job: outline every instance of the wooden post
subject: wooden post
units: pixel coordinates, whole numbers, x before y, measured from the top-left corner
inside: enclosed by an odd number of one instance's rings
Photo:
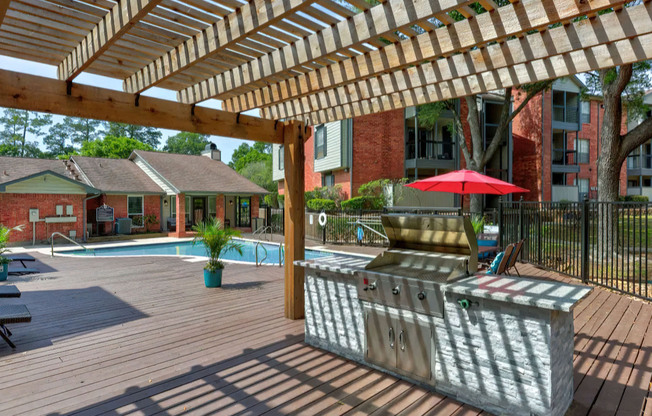
[[[189,209],[185,205],[185,194],[181,193],[176,195],[176,202],[175,200],[176,208],[176,230],[174,236],[178,238],[186,237],[185,227],[186,209]]]
[[[295,121],[291,121],[284,124],[284,163],[285,179],[284,183],[285,197],[285,234],[285,317],[291,319],[302,319],[304,315],[304,268],[293,265],[295,260],[304,260],[305,252],[305,221],[304,186],[304,139],[303,124]]]

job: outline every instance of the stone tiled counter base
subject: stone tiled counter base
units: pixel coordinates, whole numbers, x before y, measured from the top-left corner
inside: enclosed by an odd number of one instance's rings
[[[305,294],[306,298],[305,338],[307,343],[439,391],[464,402],[497,414],[563,415],[571,404],[573,392],[573,372],[572,363],[574,335],[572,307],[591,291],[588,287],[530,279],[489,276],[471,277],[442,287],[445,292],[444,318],[359,301],[354,274],[365,267],[367,260],[331,259],[296,262],[306,268]],[[396,373],[369,363],[365,359],[365,309],[376,308],[432,327],[432,337],[423,343],[431,343],[430,377],[422,379]],[[459,299],[469,300],[471,307],[462,310]]]

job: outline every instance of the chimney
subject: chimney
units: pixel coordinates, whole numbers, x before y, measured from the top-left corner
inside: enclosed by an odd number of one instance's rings
[[[204,149],[200,155],[205,156],[217,161],[221,161],[221,152],[214,143],[210,143],[206,145],[205,150]]]

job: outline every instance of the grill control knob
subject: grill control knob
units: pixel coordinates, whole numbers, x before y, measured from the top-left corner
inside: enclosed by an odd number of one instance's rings
[[[398,286],[396,286],[396,287],[392,289],[392,293],[395,295],[399,295],[400,291],[400,287]]]
[[[374,282],[370,284],[369,285],[369,290],[375,290],[376,288],[376,283]]]
[[[425,292],[422,291],[417,294],[418,299],[423,301],[426,297],[426,296]]]

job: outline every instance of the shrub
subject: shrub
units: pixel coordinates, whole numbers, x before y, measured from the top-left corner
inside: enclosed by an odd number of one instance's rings
[[[358,195],[365,197],[372,197],[379,198],[382,202],[383,206],[388,205],[387,196],[385,193],[385,188],[389,185],[403,185],[408,182],[406,177],[402,179],[379,179],[365,183],[358,188]]]
[[[619,197],[619,201],[624,202],[649,202],[649,198],[647,196],[641,195],[628,195],[626,196],[621,196]]]
[[[285,206],[284,205],[284,195],[280,195],[280,193],[277,197],[277,199],[279,207]]]
[[[336,209],[335,201],[328,199],[316,198],[307,202],[307,206],[309,210],[316,211],[332,211]]]
[[[384,206],[384,202],[382,198],[373,196],[358,196],[342,202],[341,205],[342,209],[347,210],[381,210]]]
[[[277,192],[265,195],[264,200],[265,205],[274,208],[278,208],[278,200],[279,196]]]

